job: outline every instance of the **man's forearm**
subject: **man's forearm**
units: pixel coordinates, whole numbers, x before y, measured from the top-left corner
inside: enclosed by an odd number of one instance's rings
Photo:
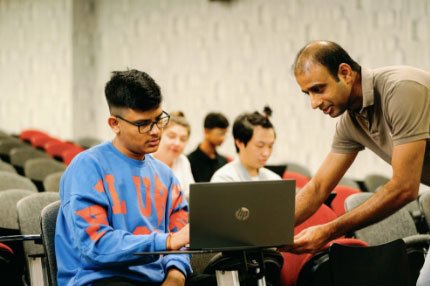
[[[354,160],[358,153],[345,154],[341,154],[330,152],[327,156],[315,175],[307,185],[297,194],[296,199],[295,225],[299,225],[312,215],[322,205]]]
[[[315,213],[328,196],[328,192],[320,191],[318,187],[312,179],[296,196],[295,217],[295,224],[296,226],[302,223],[311,216]]]
[[[405,189],[400,185],[392,181],[391,181],[385,185],[368,200],[361,205],[345,214],[333,221],[327,224],[328,225],[331,240],[338,237],[367,226],[384,219],[397,211],[412,200],[414,196],[410,194],[418,191],[413,189]]]
[[[181,286],[185,285],[185,280],[186,280],[184,275],[182,272],[175,268],[170,268],[167,274],[166,278],[163,283],[162,286]]]

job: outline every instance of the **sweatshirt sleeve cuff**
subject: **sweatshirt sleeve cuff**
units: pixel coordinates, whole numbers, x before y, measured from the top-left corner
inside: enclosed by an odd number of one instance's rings
[[[158,233],[155,237],[155,251],[161,251],[166,250],[166,243],[168,235],[168,233]]]

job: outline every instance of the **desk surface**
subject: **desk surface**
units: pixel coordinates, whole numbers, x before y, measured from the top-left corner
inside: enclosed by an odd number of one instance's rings
[[[170,254],[200,254],[209,253],[230,252],[252,251],[256,251],[271,248],[276,248],[276,246],[267,246],[263,247],[259,246],[243,246],[241,247],[229,247],[223,248],[201,249],[192,249],[186,248],[178,250],[166,250],[162,251],[146,252],[135,252],[134,255],[149,255]]]

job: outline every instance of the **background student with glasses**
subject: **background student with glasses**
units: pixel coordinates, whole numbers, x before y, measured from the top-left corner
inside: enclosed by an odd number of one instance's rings
[[[189,255],[160,255],[137,256],[133,252],[156,251],[181,248],[189,242],[188,215],[188,205],[178,180],[173,174],[170,168],[147,154],[155,152],[158,148],[164,127],[169,123],[169,115],[160,108],[162,98],[159,87],[148,74],[135,70],[114,73],[106,85],[105,92],[111,115],[108,119],[108,123],[115,135],[112,142],[106,142],[81,153],[72,161],[62,178],[60,191],[61,205],[58,217],[55,241],[58,271],[57,277],[58,285],[184,285],[186,278],[191,272]]]

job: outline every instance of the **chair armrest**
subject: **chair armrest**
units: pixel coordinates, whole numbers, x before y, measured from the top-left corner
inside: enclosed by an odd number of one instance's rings
[[[403,238],[407,248],[410,247],[428,247],[430,244],[430,234],[417,234],[419,235],[414,235]]]
[[[36,254],[32,254],[28,255],[28,257],[35,258],[42,258],[47,256],[43,253],[38,253]]]
[[[14,235],[4,236],[0,236],[0,242],[17,241],[27,241],[31,240],[35,242],[36,243],[42,243],[42,239],[40,234],[34,234],[32,235]]]

